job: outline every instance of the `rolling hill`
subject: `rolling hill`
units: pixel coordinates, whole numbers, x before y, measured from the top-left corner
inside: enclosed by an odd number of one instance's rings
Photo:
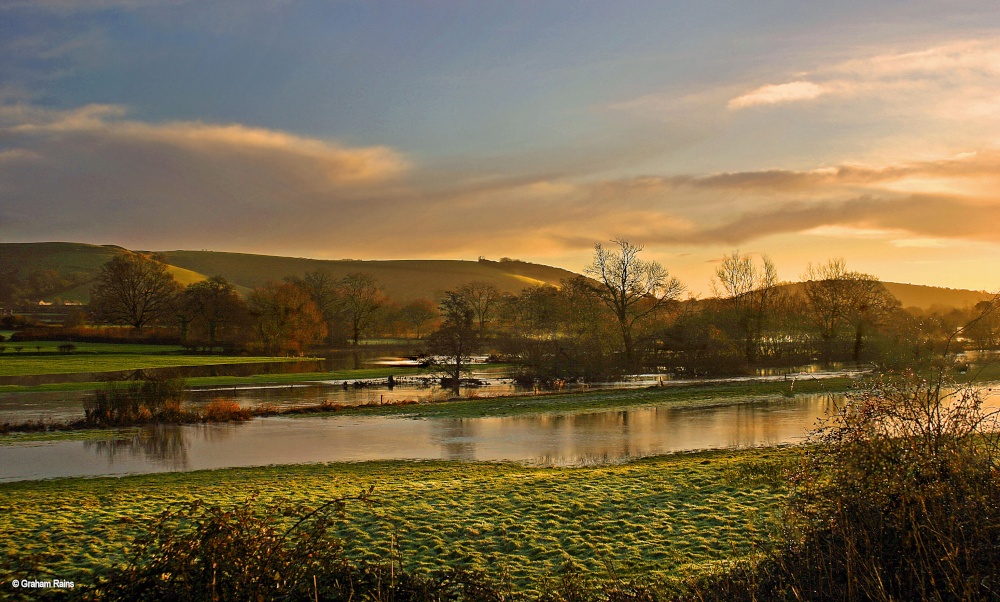
[[[403,302],[418,298],[439,299],[446,290],[453,290],[470,281],[490,282],[503,292],[517,293],[527,287],[540,284],[558,285],[561,280],[577,275],[565,269],[518,261],[404,260],[374,261],[344,260],[326,260],[208,251],[162,251],[157,254],[168,264],[168,268],[178,281],[185,285],[218,275],[227,279],[244,293],[269,281],[279,281],[288,276],[301,276],[307,272],[323,270],[338,278],[352,272],[367,272],[376,277],[391,298]],[[116,254],[129,251],[117,246],[101,246],[77,243],[0,243],[0,269],[16,268],[22,277],[34,271],[53,270],[63,276],[86,275],[85,282],[58,295],[61,299],[87,301],[89,288],[100,267]]]
[[[902,283],[884,282],[885,286],[891,294],[899,300],[903,308],[918,308],[922,310],[938,310],[963,309],[975,306],[979,302],[991,299],[993,294],[983,291],[978,291],[963,289],[955,289]],[[791,283],[784,285],[789,294],[800,294],[803,289],[802,283]]]
[[[418,298],[439,299],[446,290],[453,290],[471,281],[490,282],[503,292],[517,293],[529,286],[543,284],[558,285],[561,280],[577,275],[564,269],[519,261],[403,260],[324,260],[224,252],[175,250],[158,252],[178,281],[184,285],[218,275],[226,278],[243,294],[269,281],[279,281],[287,276],[301,276],[310,271],[324,270],[337,279],[351,272],[367,272],[376,277],[392,299],[403,302]],[[61,242],[41,243],[0,243],[0,272],[16,268],[22,277],[35,271],[52,270],[65,277],[74,277],[80,284],[57,295],[63,300],[88,301],[91,284],[101,266],[118,253],[131,252],[121,247]],[[967,308],[993,296],[986,292],[887,282],[885,287],[901,301],[903,307],[930,309]],[[787,284],[791,293],[800,288],[800,283]]]

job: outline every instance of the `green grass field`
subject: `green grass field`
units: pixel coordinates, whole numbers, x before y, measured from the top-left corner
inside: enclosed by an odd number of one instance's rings
[[[710,452],[659,457],[616,466],[576,468],[533,468],[497,463],[399,462],[288,466],[135,476],[123,478],[72,479],[0,484],[0,555],[37,555],[32,579],[61,578],[87,584],[99,569],[121,562],[132,538],[143,531],[143,522],[179,502],[195,500],[230,505],[255,494],[265,503],[283,498],[314,504],[375,487],[373,509],[358,503],[350,505],[340,531],[352,556],[359,558],[387,557],[390,536],[396,536],[405,568],[418,570],[449,565],[508,571],[517,585],[527,589],[571,560],[600,576],[608,562],[625,577],[650,576],[670,580],[710,569],[716,562],[750,553],[752,543],[764,540],[781,505],[784,488],[780,474],[797,452],[793,449]],[[0,575],[1,583],[15,575]]]
[[[256,357],[183,354],[183,347],[172,345],[102,343],[73,343],[75,349],[70,353],[60,353],[59,346],[68,343],[64,341],[28,341],[0,343],[5,349],[0,355],[0,376],[22,376],[85,373],[224,364],[242,364],[285,361],[299,361],[300,358],[274,357]]]
[[[29,356],[5,355],[0,358],[0,376],[19,376],[124,371],[154,368],[164,368],[226,364],[239,364],[284,361],[298,361],[294,358],[254,357],[226,356],[186,356],[127,354],[73,355],[53,355],[41,355]]]

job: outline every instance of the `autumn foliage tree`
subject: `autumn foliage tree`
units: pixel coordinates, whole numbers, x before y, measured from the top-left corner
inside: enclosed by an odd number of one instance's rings
[[[247,301],[252,322],[253,339],[252,344],[257,350],[269,353],[301,354],[306,348],[321,341],[326,335],[326,326],[322,315],[306,291],[290,282],[276,283],[272,282],[251,291]]]

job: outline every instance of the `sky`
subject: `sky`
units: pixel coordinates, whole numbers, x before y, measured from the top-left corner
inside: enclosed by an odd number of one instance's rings
[[[430,0],[391,2],[339,0],[0,0],[0,242],[72,241],[150,250],[203,249],[334,259],[518,258],[583,272],[597,243],[626,238],[682,280],[693,295],[705,295],[722,256],[735,251],[772,258],[783,280],[799,280],[809,267],[842,257],[849,268],[892,281],[995,291],[1000,288],[1000,5],[993,0],[684,1]]]

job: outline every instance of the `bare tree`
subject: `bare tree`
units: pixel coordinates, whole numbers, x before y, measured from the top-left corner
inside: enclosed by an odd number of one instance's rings
[[[385,302],[385,296],[376,278],[370,274],[361,272],[353,272],[341,279],[339,287],[344,315],[351,327],[353,345],[357,346],[361,337],[376,321],[378,317],[378,311]]]
[[[629,241],[619,238],[612,241],[619,250],[607,250],[600,243],[596,244],[593,263],[585,272],[598,280],[597,292],[603,302],[614,314],[618,323],[628,361],[634,362],[635,328],[639,322],[655,314],[669,301],[678,297],[685,288],[679,280],[670,276],[665,268],[657,262],[639,259],[638,255],[644,248],[640,245],[633,245]]]
[[[878,326],[900,304],[875,276],[847,270],[843,259],[833,259],[820,266],[809,265],[803,283],[807,307],[811,318],[819,333],[823,348],[824,359],[829,361],[833,342],[848,331],[853,337],[853,358],[858,361],[863,347],[864,339],[874,327]]]
[[[501,298],[501,292],[491,283],[480,281],[474,281],[461,286],[458,292],[468,303],[475,313],[479,330],[484,332],[486,324],[494,317],[495,309]]]
[[[401,308],[399,313],[406,325],[412,328],[417,339],[421,338],[423,327],[439,316],[438,312],[431,300],[425,298],[421,298],[410,301]]]
[[[855,362],[860,361],[865,339],[874,331],[881,327],[892,313],[902,305],[875,276],[857,272],[852,272],[850,282],[851,310],[849,314],[849,323],[853,331],[854,340],[853,345],[852,357]]]
[[[238,327],[245,324],[247,316],[247,306],[236,290],[234,286],[221,276],[215,276],[206,280],[192,284],[185,288],[180,298],[180,312],[192,331],[192,336],[195,341],[206,345],[211,348],[223,341],[230,341],[235,337]]]
[[[138,335],[145,326],[174,317],[175,301],[182,288],[168,271],[165,264],[136,253],[127,252],[117,255],[103,266],[91,291],[91,310],[97,319],[108,323],[131,325]]]
[[[740,342],[742,353],[746,362],[751,365],[756,361],[758,352],[765,328],[778,300],[777,273],[773,263],[768,256],[762,256],[762,264],[759,269],[754,264],[751,255],[743,255],[738,251],[734,251],[731,255],[727,255],[716,270],[712,285],[713,292],[721,299],[727,311],[728,324]]]
[[[462,373],[467,370],[467,361],[469,356],[479,349],[480,338],[479,333],[473,326],[475,313],[468,301],[462,295],[449,290],[440,305],[440,311],[444,321],[440,327],[427,338],[429,351],[445,358],[440,364],[447,372],[449,381],[453,389],[457,394]]]

